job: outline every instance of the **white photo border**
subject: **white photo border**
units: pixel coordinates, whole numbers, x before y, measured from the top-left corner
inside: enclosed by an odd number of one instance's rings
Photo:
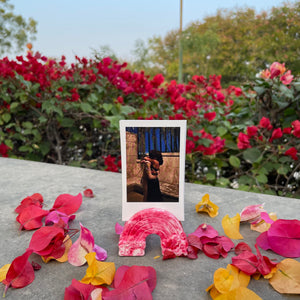
[[[184,193],[185,171],[185,160],[186,138],[186,120],[120,120],[120,131],[122,166],[122,220],[125,221],[129,220],[129,218],[139,211],[148,208],[159,208],[164,209],[170,212],[180,221],[184,221]],[[174,127],[180,127],[180,150],[179,154],[180,158],[179,167],[179,202],[127,202],[127,167],[126,144],[126,127]]]

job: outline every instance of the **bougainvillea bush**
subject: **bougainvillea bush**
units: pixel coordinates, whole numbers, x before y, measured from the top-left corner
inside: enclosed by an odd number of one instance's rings
[[[118,125],[120,119],[186,119],[188,123],[186,150],[186,180],[194,182],[287,196],[299,197],[299,157],[300,119],[298,106],[299,99],[300,83],[283,64],[273,63],[270,68],[261,72],[257,80],[242,88],[231,86],[225,89],[221,87],[221,76],[212,75],[207,78],[196,74],[188,84],[180,84],[175,81],[167,82],[160,73],[151,78],[142,72],[133,72],[126,68],[126,63],[121,64],[109,58],[94,60],[76,57],[76,63],[68,65],[64,56],[59,60],[49,59],[38,53],[28,52],[27,57],[19,56],[12,60],[6,58],[0,59],[0,155],[46,162],[101,169],[116,172],[120,171],[120,149]]]

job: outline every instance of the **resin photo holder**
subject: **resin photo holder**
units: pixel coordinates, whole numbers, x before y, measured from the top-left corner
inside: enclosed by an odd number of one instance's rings
[[[187,254],[188,240],[180,222],[173,214],[166,210],[158,208],[147,208],[136,213],[125,223],[124,228],[120,236],[119,243],[119,256],[144,256],[146,245],[146,237],[151,234],[157,234],[161,240],[162,255],[166,256],[170,255],[179,256],[183,255],[186,256]]]

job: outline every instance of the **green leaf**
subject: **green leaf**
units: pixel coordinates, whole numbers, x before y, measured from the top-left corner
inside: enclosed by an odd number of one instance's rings
[[[286,175],[288,173],[289,169],[289,168],[283,165],[282,165],[277,169],[277,173],[281,175]]]
[[[226,134],[228,130],[224,127],[217,127],[217,132],[219,136],[222,136]]]
[[[31,146],[27,145],[23,145],[25,146],[20,146],[19,149],[19,151],[24,152],[31,152],[32,150]]]
[[[254,183],[254,179],[250,176],[246,175],[241,176],[238,180],[239,185],[240,184],[251,185]]]
[[[206,179],[210,181],[216,180],[215,179],[216,177],[214,173],[207,173],[206,175]]]
[[[221,177],[217,179],[217,182],[219,186],[223,186],[224,187],[228,186],[230,182],[229,179],[228,179],[224,177]]]
[[[37,119],[39,119],[40,123],[44,123],[47,122],[47,118],[43,116],[41,116]]]
[[[32,129],[33,128],[33,124],[31,122],[27,121],[22,123],[22,127],[26,128],[27,129]]]
[[[255,162],[259,160],[257,159],[259,159],[261,155],[261,151],[259,149],[255,148],[250,148],[248,149],[247,149],[243,152],[243,156],[246,161],[250,163],[254,163]]]
[[[264,184],[268,182],[268,177],[267,176],[263,174],[260,174],[254,178],[258,179],[256,180],[259,182]]]
[[[240,162],[241,163],[239,158],[235,156],[231,155],[229,159],[230,164],[234,167],[237,168],[241,167],[240,166]]]
[[[44,157],[50,150],[50,143],[48,142],[44,142],[40,144],[39,147],[42,154]]]
[[[225,146],[230,149],[236,150],[238,149],[237,144],[237,143],[230,140],[225,140]]]
[[[7,139],[7,140],[4,141],[4,142],[9,148],[13,149],[13,145],[14,146],[12,141]]]
[[[6,123],[8,123],[11,119],[11,115],[8,113],[4,113],[2,116],[2,120]]]
[[[108,113],[112,110],[113,106],[112,104],[104,103],[103,105],[103,109],[104,109],[106,113]]]
[[[88,113],[90,113],[94,111],[93,107],[88,103],[84,102],[82,102],[81,101],[80,106],[83,112]]]
[[[98,102],[98,98],[100,98],[94,93],[92,93],[88,96],[87,101],[88,101],[92,103],[97,103]]]
[[[259,96],[263,94],[264,93],[266,89],[264,87],[256,86],[255,85],[254,89],[257,93]]]
[[[10,109],[12,111],[14,111],[19,105],[19,103],[17,102],[13,102],[12,104],[11,102]]]
[[[119,128],[119,121],[123,119],[121,116],[105,116],[105,120],[106,118],[109,122],[110,120],[110,127],[113,129],[118,130]]]
[[[71,127],[74,125],[74,120],[70,118],[62,118],[61,120],[60,118],[60,123],[62,127],[70,128]]]
[[[199,144],[205,146],[205,147],[209,147],[212,142],[213,144],[213,141],[209,139],[204,138],[200,138],[198,141]]]
[[[125,115],[127,115],[136,111],[136,110],[135,108],[131,106],[125,105],[123,106],[122,104],[121,109],[121,113]]]

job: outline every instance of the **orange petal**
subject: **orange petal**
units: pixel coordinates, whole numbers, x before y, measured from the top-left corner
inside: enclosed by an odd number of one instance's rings
[[[277,265],[277,271],[274,275],[269,281],[269,282],[276,291],[280,293],[295,294],[300,294],[300,262],[294,259],[284,259],[278,264]]]

